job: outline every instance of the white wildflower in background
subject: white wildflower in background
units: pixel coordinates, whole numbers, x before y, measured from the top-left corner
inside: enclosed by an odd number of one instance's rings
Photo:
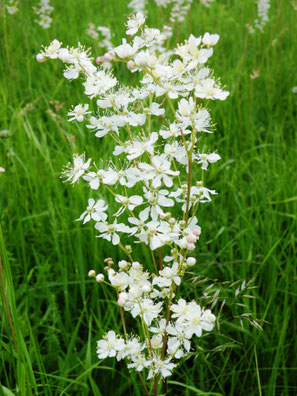
[[[294,86],[292,89],[292,93],[296,94],[297,92],[297,86]]]
[[[8,0],[5,5],[5,7],[8,13],[12,15],[16,13],[18,11],[19,1],[17,0]]]
[[[206,7],[210,7],[211,3],[215,0],[200,0],[202,4],[206,6]]]
[[[183,22],[191,7],[193,0],[155,0],[155,2],[158,7],[167,8],[170,10],[170,15],[169,19],[171,23],[179,22]],[[128,5],[129,8],[133,10],[134,13],[140,12],[145,15],[147,12],[146,8],[148,4],[148,0],[132,0]],[[207,7],[210,7],[211,3],[216,0],[200,0],[201,4]]]
[[[44,29],[48,29],[51,25],[52,19],[51,15],[54,9],[50,4],[50,0],[40,0],[39,3],[38,7],[33,7],[34,11],[37,16],[36,22]]]
[[[253,34],[257,29],[262,32],[263,32],[264,27],[268,21],[269,19],[268,13],[270,6],[271,8],[270,1],[271,0],[256,0],[257,6],[257,16],[253,24],[248,24],[246,25],[250,33]]]
[[[257,7],[257,18],[255,21],[255,27],[259,29],[261,31],[263,31],[263,29],[268,20],[269,20],[268,13],[270,6],[270,0],[258,0]]]
[[[112,48],[111,35],[111,31],[109,27],[102,26],[98,26],[96,27],[94,23],[89,23],[89,27],[86,31],[87,34],[95,40],[97,41],[97,43],[98,47],[103,48],[106,50],[110,50]]]
[[[128,5],[129,8],[133,10],[134,13],[141,12],[144,14],[146,13],[145,6],[146,8],[146,0],[131,0]]]

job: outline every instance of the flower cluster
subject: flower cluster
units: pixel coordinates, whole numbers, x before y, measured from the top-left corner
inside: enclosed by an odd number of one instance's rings
[[[63,75],[70,80],[83,76],[84,91],[88,101],[93,100],[92,107],[87,103],[76,104],[68,113],[69,121],[83,123],[98,138],[114,141],[113,160],[94,165],[84,155],[75,155],[73,161],[64,168],[63,177],[73,184],[81,179],[86,183],[96,197],[88,199],[88,206],[78,220],[83,222],[94,221],[98,236],[118,246],[127,257],[115,269],[112,259],[106,259],[106,276],[91,269],[89,275],[114,289],[121,312],[124,336],[117,335],[112,329],[97,343],[97,352],[100,359],[116,356],[118,360],[126,360],[129,368],[140,372],[147,370],[147,379],[158,376],[167,377],[176,366],[177,360],[189,353],[193,336],[199,337],[213,329],[216,318],[210,310],[205,310],[195,301],[188,301],[180,297],[182,281],[188,269],[196,264],[196,259],[190,255],[197,245],[201,231],[197,217],[198,208],[201,204],[210,202],[216,191],[205,186],[205,173],[210,165],[221,159],[219,155],[201,145],[202,138],[213,131],[209,110],[203,104],[203,100],[223,100],[230,94],[223,89],[212,70],[206,65],[219,39],[219,35],[206,33],[200,37],[192,36],[172,50],[166,50],[166,34],[157,29],[145,26],[145,16],[139,12],[127,20],[127,34],[131,39],[124,38],[121,44],[106,53],[103,59],[112,63],[118,62],[125,63],[131,73],[140,73],[140,84],[136,87],[128,87],[121,84],[113,74],[102,67],[95,65],[89,51],[80,45],[76,48],[63,47],[57,39],[36,56],[39,63],[48,59],[59,59],[67,65]],[[126,243],[132,238],[133,242],[145,244],[153,260],[143,265],[134,256],[134,249]],[[126,328],[124,311],[139,319],[142,335],[131,335]],[[110,194],[110,201],[106,202],[100,194]]]
[[[159,374],[164,378],[170,375],[176,365],[175,361],[189,353],[191,346],[191,340],[194,334],[198,337],[202,337],[202,330],[209,331],[213,329],[216,318],[209,310],[204,310],[194,301],[188,302],[182,298],[178,299],[176,303],[169,306],[171,317],[170,322],[160,316],[166,300],[173,299],[175,295],[174,291],[180,285],[182,276],[188,267],[195,265],[196,261],[193,257],[189,257],[181,264],[176,260],[171,267],[166,266],[151,281],[151,276],[139,262],[128,262],[124,259],[118,263],[119,271],[117,272],[112,268],[113,264],[112,259],[107,259],[107,272],[110,286],[114,288],[117,293],[119,306],[130,313],[135,318],[139,317],[142,325],[143,331],[146,336],[142,343],[138,337],[128,335],[125,328],[125,337],[121,337],[113,331],[109,331],[102,339],[97,342],[97,351],[99,359],[116,356],[118,360],[126,359],[128,363],[128,368],[132,368],[139,372],[146,368],[148,369],[147,379]],[[104,282],[104,274],[96,275],[95,271],[90,271],[89,276],[96,276],[97,282]]]
[[[34,11],[37,16],[36,22],[44,29],[48,29],[50,27],[52,20],[51,13],[52,13],[54,9],[50,4],[50,0],[40,0],[39,5],[38,7],[33,7]]]
[[[193,0],[155,0],[156,6],[166,8],[171,6],[170,21],[173,22],[177,21],[180,22],[184,21],[186,15],[191,7]],[[134,13],[141,12],[144,14],[146,13],[146,6],[147,0],[131,0],[128,6]],[[199,0],[204,6],[209,7],[211,2],[215,0]]]
[[[269,20],[268,13],[270,6],[270,0],[257,0],[257,17],[255,20],[253,25],[247,25],[248,28],[250,33],[254,33],[256,28],[257,29],[262,32],[263,32],[264,27],[268,21]]]
[[[8,13],[12,15],[16,13],[18,10],[18,0],[8,0],[6,5],[5,6],[6,9]]]
[[[108,50],[112,49],[111,35],[111,31],[110,28],[103,26],[99,26],[95,27],[94,23],[89,23],[89,27],[86,31],[87,34],[95,40],[97,41],[97,43],[98,47],[103,48],[106,50]]]

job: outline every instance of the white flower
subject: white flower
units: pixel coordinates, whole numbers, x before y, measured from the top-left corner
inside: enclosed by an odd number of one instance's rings
[[[203,44],[204,44],[208,46],[212,46],[216,45],[218,41],[220,36],[217,34],[213,34],[205,33],[202,39]]]
[[[154,250],[166,244],[171,243],[175,238],[176,240],[177,235],[173,234],[167,222],[149,221],[146,225],[147,230],[143,230],[139,233],[135,235],[141,241],[147,244],[149,243],[152,250]]]
[[[162,308],[162,302],[155,304],[151,299],[145,298],[138,303],[135,303],[131,313],[133,317],[140,315],[144,318],[143,319],[148,326],[150,326],[151,322],[156,318],[157,318]]]
[[[133,35],[138,31],[139,27],[140,27],[144,24],[145,20],[145,19],[144,15],[140,12],[139,11],[136,15],[128,19],[127,24],[128,30],[127,28],[126,34],[129,35]]]
[[[113,271],[109,271],[108,274],[109,279],[112,285],[118,289],[120,290],[124,290],[128,287],[129,283],[129,275],[126,273],[125,272],[113,273]],[[126,301],[128,298],[128,296],[126,296],[125,299]]]
[[[114,216],[118,216],[122,214],[125,210],[127,208],[130,210],[128,211],[133,211],[135,207],[136,207],[142,204],[143,203],[143,199],[141,196],[135,195],[128,197],[123,196],[121,195],[117,195],[115,199],[116,201],[117,202],[122,204],[121,208],[114,214]]]
[[[115,48],[114,47],[114,51],[120,58],[124,59],[127,58],[131,58],[138,50],[139,49],[138,42],[133,42],[133,44],[132,46],[126,42],[126,39],[122,39],[122,44]]]
[[[89,107],[89,105],[87,104],[83,105],[79,104],[80,105],[75,106],[73,110],[68,113],[68,116],[73,116],[68,120],[70,121],[77,120],[78,122],[82,122],[84,119],[84,115],[92,113],[89,111],[87,111]]]
[[[91,116],[89,120],[90,124],[86,126],[88,127],[87,128],[96,130],[95,136],[100,138],[104,136],[110,132],[113,131],[119,134],[119,127],[123,127],[125,124],[125,122],[120,115],[112,115],[110,116],[103,116],[98,119],[96,117],[92,116]]]
[[[228,91],[224,91],[216,85],[214,80],[209,78],[201,81],[195,87],[195,93],[194,91],[195,96],[199,98],[214,99],[225,100],[229,94],[229,92]]]
[[[73,157],[73,165],[69,163],[65,168],[65,169],[62,173],[62,177],[67,177],[66,182],[71,180],[71,184],[75,183],[85,172],[89,167],[90,166],[91,158],[86,161],[88,162],[85,162],[85,156],[84,154],[80,155],[76,154]]]
[[[161,186],[162,179],[166,187],[172,187],[173,183],[172,178],[169,176],[174,176],[179,175],[180,171],[172,171],[170,168],[171,164],[166,158],[166,154],[162,154],[159,156],[153,156],[151,159],[152,165],[145,163],[139,163],[139,168],[147,172],[149,179],[152,179],[152,187],[157,188]]]
[[[108,206],[105,202],[104,200],[100,199],[95,204],[95,200],[91,198],[91,199],[88,200],[88,206],[86,210],[82,214],[78,220],[76,221],[80,221],[84,219],[83,225],[84,224],[92,219],[98,222],[99,221],[104,221],[108,218],[107,217],[106,213],[103,213],[107,210]]]
[[[153,285],[156,284],[160,287],[164,287],[169,286],[174,282],[178,287],[181,283],[181,279],[179,275],[179,263],[175,262],[172,267],[164,267],[164,269],[158,272],[160,273],[158,274],[162,275],[154,278],[153,281]]]
[[[130,232],[130,228],[122,223],[118,224],[117,223],[117,219],[116,219],[113,224],[109,224],[106,222],[100,222],[96,223],[95,227],[101,234],[97,237],[103,238],[107,240],[112,242],[113,245],[116,245],[120,243],[120,238],[117,232],[128,233]]]
[[[146,220],[148,220],[150,209],[151,208],[147,207],[139,213],[139,219],[136,217],[129,217],[128,220],[131,224],[135,225],[137,227],[133,227],[129,230],[131,230],[131,235],[133,235],[137,232],[141,233],[143,231],[145,224]]]
[[[119,360],[123,359],[127,357],[134,361],[140,359],[141,355],[144,360],[145,360],[141,352],[144,348],[144,345],[140,343],[138,339],[134,337],[125,342],[125,346],[122,350],[117,353],[117,360]],[[138,361],[138,363],[137,367],[141,366],[140,365],[140,361]],[[145,362],[143,366],[144,368],[145,364]],[[132,368],[136,368],[136,366],[134,367]],[[143,369],[139,370],[140,371]]]
[[[51,59],[56,59],[58,56],[58,52],[61,46],[61,42],[57,41],[59,40],[54,39],[50,44],[49,46],[44,49],[43,55]]]
[[[161,319],[160,319],[158,323],[158,327],[154,327],[154,326],[149,328],[149,330],[153,333],[155,333],[163,335],[165,333],[166,327],[166,320],[167,319],[163,318]]]
[[[125,347],[125,343],[123,339],[117,337],[116,333],[114,331],[110,331],[105,335],[104,339],[97,341],[97,352],[99,359],[103,359],[107,357],[112,357],[116,356],[117,352],[123,350]]]
[[[208,163],[214,163],[221,159],[221,158],[218,154],[214,153],[210,153],[212,154],[199,154],[195,157],[198,161],[197,160],[198,165],[200,163],[202,164],[201,169],[206,170],[207,170],[208,166]]]
[[[150,211],[151,217],[153,220],[157,220],[160,215],[164,215],[164,213],[161,207],[170,207],[174,206],[174,200],[171,199],[167,197],[169,193],[168,190],[165,189],[153,191],[154,190],[148,190],[144,187],[143,189],[144,193],[144,197],[146,198],[147,202],[150,206]]]
[[[107,172],[105,170],[101,169],[99,169],[96,173],[94,172],[90,172],[83,176],[83,179],[88,182],[91,189],[97,190],[99,187],[100,183],[103,183],[105,184],[105,180],[104,183],[103,180]],[[107,182],[106,184],[108,184]]]
[[[132,363],[130,363],[126,366],[129,368],[134,368],[135,370],[140,372],[141,371],[146,367],[150,366],[150,362],[146,360],[145,356],[141,354],[133,354],[131,357]]]
[[[149,373],[147,379],[151,379],[154,375],[161,374],[162,378],[166,378],[167,376],[171,375],[172,370],[176,367],[176,364],[172,363],[171,364],[171,359],[162,360],[161,356],[159,356],[153,355],[153,357],[150,361],[149,359],[150,367]]]
[[[172,337],[169,337],[168,342],[168,350],[170,354],[174,354],[174,358],[178,356],[176,353],[179,347],[182,345],[186,352],[190,352],[190,342],[188,338],[185,334],[185,328],[186,328],[183,323],[179,323],[177,322],[174,327],[170,324],[168,324],[166,331]],[[179,353],[180,357],[184,354],[183,353]]]

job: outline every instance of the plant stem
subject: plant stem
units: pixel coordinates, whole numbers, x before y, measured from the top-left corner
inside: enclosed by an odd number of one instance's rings
[[[146,395],[149,396],[149,392],[146,386],[143,378],[140,372],[138,372],[139,377],[142,384],[144,388]]]
[[[5,306],[11,332],[15,349],[17,353],[18,348],[17,347],[17,343],[15,334],[11,317],[8,302],[7,297],[5,291],[4,281],[3,274],[1,257],[0,255],[0,276],[2,292]]]
[[[156,374],[154,377],[154,396],[158,396],[158,377]]]

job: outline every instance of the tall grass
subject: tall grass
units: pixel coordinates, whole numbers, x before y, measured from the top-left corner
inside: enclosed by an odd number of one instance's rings
[[[30,1],[21,4],[19,13],[12,16],[1,12],[1,39],[0,130],[10,129],[10,135],[0,140],[1,164],[7,171],[0,178],[0,205],[1,221],[0,244],[4,288],[1,301],[0,377],[3,395],[29,395],[141,395],[137,377],[112,359],[99,361],[95,352],[95,342],[107,328],[120,329],[117,307],[106,303],[113,297],[108,290],[87,280],[89,268],[102,269],[104,258],[112,255],[115,260],[121,256],[96,237],[95,229],[73,222],[84,209],[88,197],[82,185],[75,186],[75,191],[61,182],[59,174],[74,152],[87,152],[93,159],[103,157],[109,149],[108,140],[95,139],[89,131],[76,124],[69,124],[65,118],[71,104],[80,103],[82,97],[79,82],[68,83],[62,76],[62,65],[55,63],[36,64],[35,57],[41,46],[56,37],[65,44],[76,45],[78,41],[92,47],[96,56],[96,45],[85,33],[89,22],[110,26],[114,34],[114,44],[119,43],[124,31],[125,14],[129,12],[124,1],[54,1],[54,25],[46,32],[35,23]],[[206,276],[219,282],[245,280],[255,277],[259,288],[252,291],[256,298],[249,301],[258,318],[264,319],[263,332],[246,325],[242,329],[239,322],[226,315],[222,321],[219,334],[209,339],[207,345],[224,347],[209,353],[202,338],[188,360],[170,379],[171,395],[292,395],[297,393],[296,381],[296,250],[296,114],[297,96],[292,93],[292,87],[297,84],[296,70],[297,48],[294,44],[297,31],[296,13],[288,0],[271,0],[270,19],[262,33],[248,34],[245,25],[253,19],[256,11],[253,0],[217,0],[208,10],[196,1],[188,19],[180,27],[178,35],[181,41],[191,33],[197,36],[207,31],[222,35],[212,60],[214,68],[232,94],[225,102],[211,103],[213,118],[217,124],[217,132],[210,137],[210,147],[217,147],[223,160],[209,171],[207,185],[221,193],[212,203],[202,208],[198,216],[203,231],[196,254],[199,263],[193,271],[193,277]],[[164,16],[150,3],[149,26],[161,26]],[[197,281],[189,282],[188,291],[199,300],[202,290]],[[120,66],[116,71],[118,78],[128,81],[130,74]],[[149,260],[139,247],[139,259]],[[254,71],[258,71],[260,77],[252,78]],[[11,315],[12,332],[7,312]],[[7,311],[4,296],[9,304]]]

